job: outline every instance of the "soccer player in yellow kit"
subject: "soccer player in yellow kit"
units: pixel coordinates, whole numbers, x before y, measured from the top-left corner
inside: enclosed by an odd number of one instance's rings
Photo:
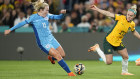
[[[91,5],[91,8],[92,10],[100,12],[102,14],[106,15],[106,16],[114,18],[116,22],[115,23],[113,27],[107,34],[104,40],[103,46],[104,48],[104,52],[100,49],[99,44],[95,44],[94,46],[90,47],[89,52],[94,51],[96,51],[103,60],[107,65],[112,64],[113,52],[113,50],[120,54],[121,55],[123,59],[122,60],[122,71],[121,75],[135,75],[133,74],[128,72],[128,54],[127,50],[124,45],[123,46],[122,40],[124,36],[129,30],[132,31],[133,35],[137,37],[139,39],[140,39],[140,35],[135,29],[135,23],[132,21],[135,17],[137,12],[136,9],[136,5],[132,6],[131,9],[128,9],[126,17],[125,15],[114,14],[104,10],[102,10],[98,8],[94,5]]]

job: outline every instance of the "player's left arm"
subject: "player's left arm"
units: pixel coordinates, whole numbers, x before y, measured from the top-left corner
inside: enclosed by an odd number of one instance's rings
[[[56,15],[50,14],[49,18],[52,19],[60,19],[64,18],[65,13],[66,15],[66,10],[61,10],[59,15]]]
[[[140,34],[135,30],[131,33],[133,33],[133,35],[139,39],[140,39]]]
[[[140,35],[135,29],[135,24],[136,23],[132,22],[131,29],[133,35],[139,39],[140,39]]]

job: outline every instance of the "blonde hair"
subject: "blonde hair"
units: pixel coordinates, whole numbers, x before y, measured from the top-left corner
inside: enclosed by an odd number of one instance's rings
[[[39,0],[37,1],[32,3],[34,7],[35,11],[40,11],[40,9],[44,9],[46,6],[50,6],[46,3],[44,3],[44,0]]]
[[[130,10],[131,9],[133,9],[136,13],[137,11],[137,7],[138,6],[135,5],[131,6]]]

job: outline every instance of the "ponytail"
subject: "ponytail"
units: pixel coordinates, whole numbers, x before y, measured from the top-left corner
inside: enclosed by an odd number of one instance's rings
[[[130,10],[129,8],[128,11],[132,11],[136,16],[137,11],[137,7],[138,6],[135,5],[131,6]]]
[[[32,3],[34,7],[35,11],[40,11],[40,9],[44,9],[46,6],[50,6],[46,3],[44,3],[44,0],[39,0],[37,1]]]

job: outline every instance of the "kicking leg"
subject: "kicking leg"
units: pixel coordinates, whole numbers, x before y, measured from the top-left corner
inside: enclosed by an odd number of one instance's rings
[[[66,57],[65,56],[65,53],[63,49],[59,43],[56,39],[53,39],[52,42],[52,44],[55,50],[56,49],[58,51],[62,58]],[[55,64],[55,62],[56,58],[51,56],[48,56],[48,59],[52,62],[50,63]]]
[[[60,54],[62,57],[63,59],[65,57],[65,53],[62,47],[60,46],[57,48],[56,49]],[[48,59],[52,62],[50,63],[55,64],[55,60],[57,59],[51,56],[48,56]]]
[[[116,51],[122,56],[123,60],[122,58],[122,71],[121,75],[133,75],[135,74],[128,73],[128,60],[129,56],[128,58],[128,53],[126,48],[125,48],[121,50]]]
[[[65,53],[62,47],[60,46],[57,48],[56,49],[64,59],[65,56]]]
[[[49,55],[55,58],[57,59],[55,60],[57,60],[59,65],[68,73],[68,76],[77,76],[72,72],[71,72],[68,66],[65,62],[64,60],[58,51],[53,48],[51,48],[49,52]]]

